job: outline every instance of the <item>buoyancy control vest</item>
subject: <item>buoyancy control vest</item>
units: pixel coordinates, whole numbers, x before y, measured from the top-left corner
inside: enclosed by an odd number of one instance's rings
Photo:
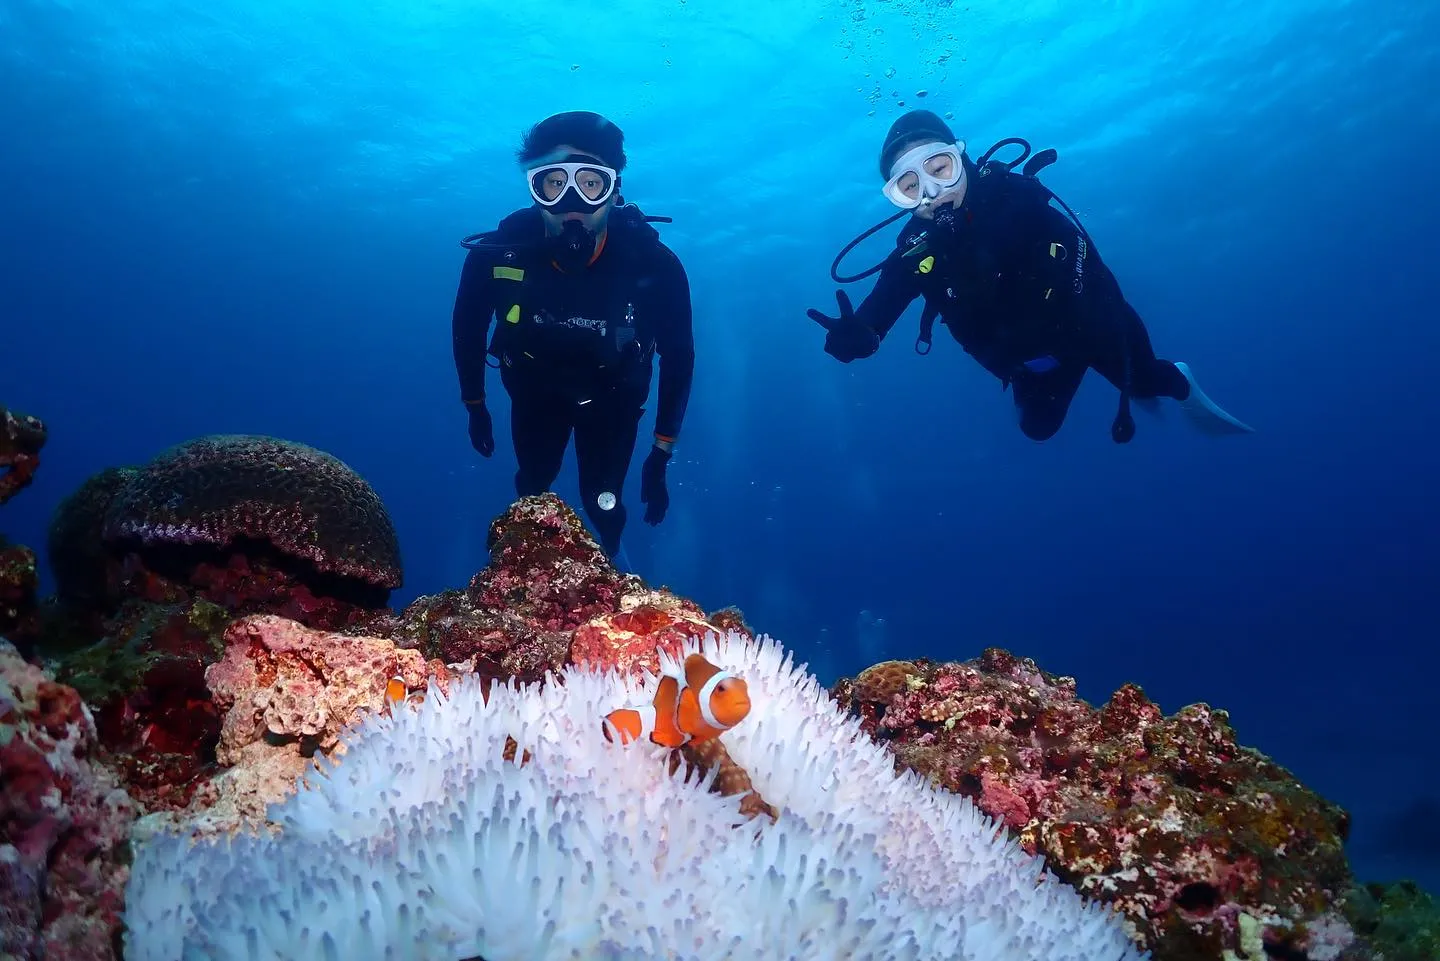
[[[494,231],[468,236],[461,245],[481,255],[490,274],[490,306],[496,322],[487,350],[494,366],[543,383],[582,402],[609,388],[647,392],[653,355],[655,323],[644,324],[643,312],[653,308],[641,289],[650,257],[660,240],[652,222],[668,222],[670,218],[648,217],[632,204],[611,211],[602,255],[613,259],[602,272],[566,276],[557,272],[537,209],[525,208],[506,217]]]

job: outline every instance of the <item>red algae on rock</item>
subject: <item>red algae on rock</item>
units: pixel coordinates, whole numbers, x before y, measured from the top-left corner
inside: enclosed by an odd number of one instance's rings
[[[0,405],[0,504],[4,504],[31,483],[40,461],[39,454],[47,439],[47,429],[41,420],[33,416],[15,413]]]
[[[417,599],[400,614],[373,618],[355,628],[419,649],[424,655],[487,677],[536,681],[570,663],[609,668],[658,670],[658,649],[677,652],[683,638],[720,629],[698,606],[669,592],[648,589],[640,578],[618,573],[576,514],[552,493],[519,499],[490,528],[491,561],[463,591],[447,591]],[[732,622],[744,624],[736,612],[720,613]]]
[[[1099,710],[1077,698],[1073,679],[1049,675],[1030,660],[991,647],[973,661],[939,664],[924,660],[880,664],[834,686],[833,697],[860,717],[866,730],[889,745],[900,768],[910,768],[945,788],[965,794],[1015,832],[1026,849],[1043,855],[1053,870],[1086,894],[1114,904],[1128,916],[1137,940],[1161,959],[1220,961],[1225,951],[1241,952],[1242,918],[1259,923],[1254,935],[1273,947],[1313,961],[1336,957],[1350,937],[1338,913],[1351,880],[1342,848],[1349,822],[1344,811],[1309,790],[1268,758],[1238,744],[1225,712],[1194,704],[1167,717],[1134,684],[1123,687]]]
[[[7,543],[0,537],[0,636],[6,636],[20,646],[34,638],[38,630],[38,605],[37,601],[38,577],[35,554],[27,547]]]
[[[472,579],[468,589],[479,605],[492,610],[509,610],[540,630],[571,631],[593,617],[616,610],[619,594],[639,581],[618,573],[573,510],[553,493],[521,498],[491,524],[488,542],[492,561]]]
[[[100,759],[100,749],[91,715],[74,689],[55,683],[41,669],[22,660],[15,648],[0,639],[0,837],[0,955],[26,961],[86,961],[112,957],[112,945],[118,931],[128,864],[127,841],[138,809]]]
[[[231,616],[224,609],[204,601],[162,604],[131,600],[124,603],[106,623],[107,636],[58,659],[57,676],[76,687],[94,712],[100,741],[111,752],[131,794],[147,806],[185,804],[196,780],[212,768],[220,724],[204,683],[204,669],[223,652],[220,637]]]
[[[600,670],[618,669],[623,672],[646,670],[653,674],[659,671],[659,652],[663,651],[676,658],[687,638],[717,631],[717,627],[706,618],[704,611],[691,602],[670,593],[641,589],[621,595],[618,611],[601,615],[581,625],[575,630],[570,648],[571,663]]]

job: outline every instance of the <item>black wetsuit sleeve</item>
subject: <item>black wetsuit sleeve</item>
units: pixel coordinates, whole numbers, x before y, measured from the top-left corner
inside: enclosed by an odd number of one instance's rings
[[[891,260],[880,272],[874,287],[856,309],[856,318],[874,331],[882,340],[917,296],[921,295],[921,289],[913,270]]]
[[[486,343],[494,310],[491,286],[493,281],[489,264],[473,251],[468,253],[463,266],[452,315],[452,347],[462,401],[468,404],[483,401],[485,396]]]
[[[687,274],[678,258],[666,248],[662,248],[662,260],[657,305],[656,351],[659,357],[658,406],[654,431],[658,439],[673,440],[679,435],[688,404],[692,384],[694,363],[694,346],[691,297]]]

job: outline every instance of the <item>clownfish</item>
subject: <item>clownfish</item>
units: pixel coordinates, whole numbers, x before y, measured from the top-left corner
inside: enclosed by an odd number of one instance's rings
[[[418,691],[407,695],[408,689],[402,677],[398,675],[391,678],[387,683],[381,710],[383,714],[391,714],[392,705],[403,704],[417,705],[423,703],[425,695],[423,691]]]
[[[605,719],[618,731],[622,744],[647,737],[655,744],[672,748],[715,738],[745,718],[751,709],[745,680],[715,666],[700,654],[691,654],[681,666],[661,651],[661,678],[651,703],[614,710]],[[602,725],[606,738],[611,739],[610,728]]]

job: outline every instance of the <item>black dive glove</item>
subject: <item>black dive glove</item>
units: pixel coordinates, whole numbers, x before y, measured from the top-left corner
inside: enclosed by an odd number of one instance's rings
[[[478,453],[487,458],[493,454],[494,450],[493,426],[491,416],[484,401],[466,405],[469,416],[468,432],[472,446]]]
[[[855,317],[853,307],[845,291],[837,289],[836,296],[840,312],[839,318],[832,318],[811,307],[806,313],[809,317],[827,330],[824,350],[843,363],[868,357],[875,353],[879,346],[880,338],[873,330]]]
[[[658,447],[653,446],[642,467],[640,497],[641,502],[647,505],[643,520],[650,525],[658,525],[663,519],[668,509],[669,497],[666,485],[666,467],[672,455]]]

